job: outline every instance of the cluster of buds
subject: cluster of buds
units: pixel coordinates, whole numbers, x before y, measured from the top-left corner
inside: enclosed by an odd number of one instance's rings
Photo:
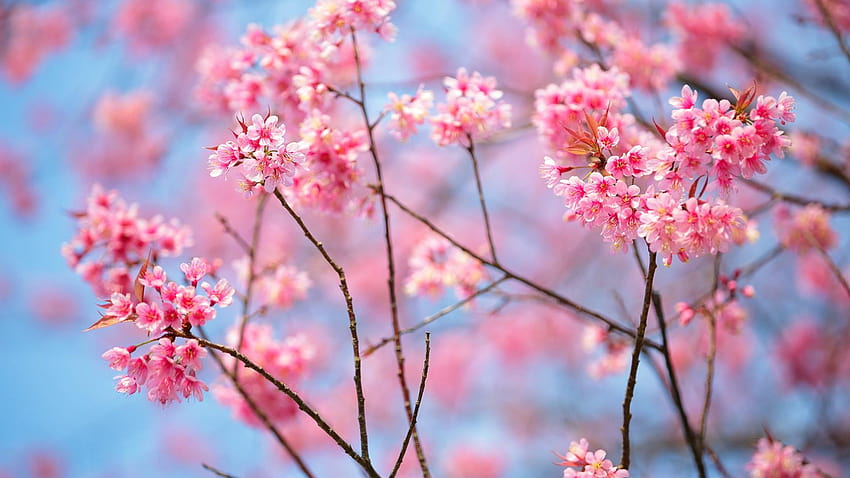
[[[278,125],[279,117],[268,114],[264,117],[258,114],[253,114],[250,125],[239,119],[240,132],[233,132],[236,141],[229,141],[211,149],[216,151],[209,156],[209,164],[210,176],[217,177],[237,168],[241,178],[239,184],[241,189],[250,195],[263,189],[267,192],[271,192],[280,184],[291,186],[298,166],[305,160],[301,142],[285,142],[286,126],[282,123]]]

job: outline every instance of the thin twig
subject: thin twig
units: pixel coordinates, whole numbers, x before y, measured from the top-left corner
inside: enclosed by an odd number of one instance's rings
[[[850,62],[850,47],[845,43],[841,32],[835,22],[834,18],[825,5],[822,0],[815,0],[815,3],[826,25],[835,38],[842,52]]]
[[[397,367],[397,376],[402,394],[405,413],[412,430],[414,445],[424,478],[430,478],[430,473],[424,451],[415,424],[411,402],[411,395],[407,382],[404,365],[404,358],[400,328],[396,282],[395,261],[391,236],[390,218],[385,195],[382,170],[374,137],[374,128],[378,123],[372,124],[370,120],[366,104],[366,98],[365,85],[362,74],[362,68],[355,29],[351,27],[350,32],[356,69],[360,100],[357,103],[360,109],[363,122],[366,127],[369,141],[369,149],[376,172],[377,180],[377,188],[380,199],[384,230],[384,238],[388,267],[388,277],[387,281],[394,341],[394,349]]]
[[[659,378],[669,389],[669,395],[672,400],[680,421],[686,441],[691,452],[700,477],[704,478],[707,476],[702,458],[699,443],[691,426],[681,398],[681,393],[671,356],[667,331],[667,324],[660,292],[652,291],[652,303],[662,338],[662,345],[661,352],[663,356],[669,384],[664,381],[664,377],[659,373]],[[645,282],[647,278],[647,271],[637,247],[636,240],[633,248],[635,257]]]
[[[215,213],[215,217],[219,222],[222,226],[226,233],[232,237],[243,250],[246,254],[250,254],[251,247],[249,243],[234,229],[225,216],[219,213]]]
[[[490,291],[509,278],[504,276],[483,288],[479,289],[469,296],[460,301],[448,306],[433,314],[427,317],[415,325],[404,329],[400,330],[399,335],[405,335],[414,332],[462,307],[476,298]],[[395,337],[385,337],[375,344],[366,349],[363,353],[363,356],[369,356],[377,350],[395,340]]]
[[[717,336],[716,317],[714,311],[708,311],[709,345],[707,356],[707,367],[705,383],[705,393],[700,423],[699,437],[701,447],[704,451],[706,447],[707,424],[712,396],[714,375],[715,371],[716,346]]]
[[[621,428],[623,444],[622,448],[621,468],[628,469],[630,465],[630,445],[629,432],[631,416],[630,408],[634,393],[640,356],[644,343],[644,339],[647,323],[647,319],[652,299],[652,288],[655,272],[657,268],[656,256],[656,252],[650,252],[648,270],[645,282],[644,299],[631,360],[630,370],[623,405],[623,424]]]
[[[705,382],[705,393],[702,412],[700,421],[699,440],[700,446],[703,451],[706,449],[707,443],[706,439],[708,418],[712,396],[715,368],[717,333],[717,327],[716,312],[720,312],[716,304],[712,304],[707,310],[709,333],[709,341],[707,357],[707,366]],[[714,259],[712,297],[716,296],[717,291],[720,285],[720,275],[722,258],[722,254],[717,254]]]
[[[850,204],[830,204],[804,197],[779,192],[766,185],[751,179],[744,179],[743,183],[761,192],[768,194],[774,199],[799,205],[805,206],[811,204],[816,204],[825,210],[835,212],[850,211]]]
[[[370,462],[355,451],[349,443],[345,441],[333,427],[297,393],[246,356],[232,348],[216,343],[190,333],[174,331],[174,336],[197,340],[201,346],[223,352],[241,362],[248,368],[258,373],[266,380],[290,398],[300,410],[306,414],[349,456],[357,462],[370,478],[379,478],[379,475]]]
[[[842,272],[835,262],[832,259],[827,252],[811,233],[807,230],[803,229],[802,231],[804,236],[811,245],[827,263],[830,270],[839,282],[842,287],[850,298],[850,285]]]
[[[637,336],[635,331],[621,325],[600,313],[583,306],[568,298],[529,279],[511,271],[501,264],[497,264],[483,257],[464,245],[442,230],[425,217],[415,212],[391,195],[385,194],[386,198],[404,212],[424,225],[459,249],[480,262],[502,272],[507,278],[521,283],[552,299],[559,304],[588,317],[601,321],[612,331],[634,338]],[[660,351],[662,346],[646,338],[644,345]]]
[[[246,289],[242,302],[241,318],[237,343],[236,350],[241,350],[244,340],[244,336],[246,328],[252,314],[249,314],[253,294],[254,284],[256,280],[256,255],[261,235],[262,225],[262,216],[268,197],[266,194],[262,194],[259,198],[257,203],[252,231],[251,240],[248,251],[248,265]],[[233,374],[238,377],[238,364],[234,364]]]
[[[486,232],[487,239],[489,244],[492,260],[494,264],[498,264],[498,260],[496,254],[496,249],[494,243],[491,225],[485,201],[481,179],[473,140],[471,135],[467,132],[466,136],[469,144],[466,149],[472,161],[474,174],[478,195],[480,205],[483,216]]]
[[[430,362],[430,333],[425,333],[425,354],[421,379],[415,404],[413,411],[413,418],[410,424],[406,435],[403,441],[400,452],[389,478],[395,477],[402,463],[417,421],[427,379]]]
[[[268,430],[273,434],[278,442],[295,462],[307,478],[315,478],[300,455],[282,434],[274,425],[269,418],[242,386],[237,377],[232,371],[228,369],[216,350],[210,350],[210,354],[220,369],[222,373],[226,375],[239,393],[254,413]],[[207,336],[202,328],[199,328],[200,334],[204,339],[208,340]]]
[[[368,449],[368,437],[365,408],[365,397],[363,391],[361,367],[361,358],[356,317],[352,299],[343,268],[337,264],[327,252],[322,242],[318,241],[297,213],[293,210],[279,190],[275,189],[274,195],[289,214],[293,218],[307,238],[314,246],[338,276],[339,285],[345,301],[349,322],[349,327],[352,343],[354,370],[354,379],[358,411],[358,420],[361,444],[361,456],[365,463],[372,467]]]
[[[724,478],[732,478],[732,476],[726,468],[715,451],[708,444],[704,444],[704,448],[708,455],[710,456],[718,471]]]
[[[212,466],[202,462],[202,466],[205,470],[209,471],[215,475],[220,477],[229,478],[236,478],[234,475],[228,474],[217,469]]]

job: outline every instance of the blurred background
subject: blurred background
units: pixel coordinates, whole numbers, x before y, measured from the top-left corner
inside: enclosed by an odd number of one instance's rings
[[[243,254],[214,215],[221,214],[247,238],[255,209],[230,183],[207,177],[205,148],[227,140],[235,112],[208,83],[211,51],[237,47],[250,22],[267,30],[306,15],[313,2],[212,0],[0,1],[0,325],[3,331],[0,349],[0,477],[66,477],[211,476],[201,462],[241,477],[298,476],[298,471],[264,430],[246,426],[210,393],[203,401],[160,406],[139,395],[126,397],[115,392],[112,372],[100,355],[109,348],[139,342],[139,330],[122,326],[82,333],[98,316],[98,298],[61,257],[59,248],[75,234],[75,219],[94,183],[116,191],[146,217],[161,214],[192,227],[195,246],[164,264],[177,274],[177,265],[197,256],[222,259],[222,275],[237,283],[233,265]],[[431,368],[419,428],[436,477],[560,477],[557,454],[583,436],[616,459],[619,454],[620,405],[626,380],[614,342],[588,343],[588,322],[510,282],[405,340],[409,382],[419,383],[425,330],[433,331]],[[527,41],[542,31],[525,0],[401,0],[391,19],[399,31],[395,43],[364,35],[368,105],[375,118],[391,92],[411,94],[422,84],[441,98],[441,79],[463,67],[496,77],[513,109],[513,127],[477,148],[501,260],[520,273],[629,325],[636,320],[644,284],[631,254],[611,254],[596,233],[562,220],[565,209],[537,175],[546,149],[531,124],[535,89],[563,81],[573,66],[586,65],[594,56],[580,45],[553,51]],[[708,438],[732,476],[741,476],[763,430],[796,447],[836,478],[850,463],[849,355],[841,350],[850,302],[826,267],[786,251],[770,256],[777,244],[768,195],[742,186],[734,201],[757,221],[760,238],[723,256],[724,274],[769,256],[771,260],[746,279],[757,295],[740,301],[738,326],[719,331],[717,381]],[[798,98],[798,121],[785,129],[796,143],[788,157],[770,162],[766,183],[775,189],[826,202],[846,204],[850,195],[850,65],[810,1],[723,1],[746,32],[718,53],[710,69],[683,64],[657,88],[633,90],[634,108],[660,123],[670,117],[666,98],[677,95],[685,79],[726,95],[726,85],[744,87],[757,78],[760,91],[777,97],[783,89]],[[269,263],[284,262],[304,271],[312,284],[302,301],[269,310],[259,321],[272,325],[278,338],[304,332],[315,345],[318,357],[298,389],[354,441],[347,320],[333,275],[278,206],[265,207],[260,256]],[[487,249],[470,164],[462,147],[437,147],[428,139],[428,127],[404,144],[377,130],[389,191],[483,254]],[[304,207],[301,213],[348,271],[366,345],[390,335],[381,218]],[[695,476],[674,411],[657,376],[645,362],[639,373],[632,428],[634,437],[632,476]],[[364,370],[376,463],[388,471],[406,429],[390,346],[365,359]],[[643,41],[681,48],[683,33],[669,26],[668,3],[659,1],[587,0]],[[697,321],[686,327],[672,321],[675,356],[692,417],[699,416],[705,372],[705,326]],[[658,270],[667,315],[676,317],[675,303],[692,301],[711,288],[714,266],[710,257]],[[279,427],[298,444],[317,476],[359,476],[347,458],[310,430],[310,424],[295,418]],[[428,230],[394,209],[393,224],[401,279],[409,275],[408,256]],[[402,295],[401,316],[407,326],[459,300],[453,290],[429,299]],[[838,212],[830,222],[839,239],[830,256],[847,274],[849,221]],[[237,311],[232,307],[207,329],[221,342]],[[362,184],[375,181],[368,156],[359,155]],[[223,383],[210,362],[200,376],[213,387]],[[358,129],[356,111],[341,110],[342,123]],[[273,100],[263,98],[254,112],[277,111]],[[403,476],[416,476],[416,459],[406,459]],[[283,117],[290,138],[297,139],[298,127]],[[835,372],[820,376],[830,359]],[[685,10],[705,2],[683,2]]]

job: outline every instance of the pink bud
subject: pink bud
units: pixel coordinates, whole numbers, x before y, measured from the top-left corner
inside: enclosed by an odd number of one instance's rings
[[[750,298],[754,297],[755,293],[754,287],[751,285],[745,285],[741,290],[741,294],[745,297]]]

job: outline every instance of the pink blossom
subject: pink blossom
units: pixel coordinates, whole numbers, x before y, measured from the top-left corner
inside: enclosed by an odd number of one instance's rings
[[[837,236],[830,224],[830,214],[818,205],[810,204],[801,209],[797,209],[793,212],[785,206],[778,207],[775,211],[774,221],[781,243],[788,248],[803,253],[811,250],[815,247],[827,250],[837,245]]]
[[[214,286],[210,286],[208,283],[204,282],[201,285],[202,289],[205,291],[210,301],[210,305],[217,305],[221,307],[226,307],[231,305],[233,296],[235,293],[235,289],[224,279],[220,279]]]
[[[501,101],[502,92],[495,88],[496,83],[494,77],[482,77],[477,71],[470,74],[463,68],[459,68],[456,77],[445,77],[444,82],[446,93],[446,103],[437,104],[439,113],[431,117],[430,121],[433,127],[432,139],[441,146],[456,143],[467,146],[468,138],[476,139],[487,136],[501,129],[510,127],[511,106]]]
[[[390,112],[390,123],[388,127],[391,134],[401,141],[406,141],[410,136],[416,132],[417,125],[423,124],[433,104],[434,95],[432,91],[424,90],[421,85],[413,97],[405,94],[400,98],[393,92],[388,93],[389,104],[384,109]]]
[[[148,330],[151,334],[156,334],[164,330],[164,314],[157,304],[150,304],[142,301],[141,303],[137,304],[135,309],[137,316],[135,323],[140,328]]]
[[[102,353],[102,358],[108,361],[111,369],[118,370],[124,370],[128,366],[130,359],[130,353],[126,348],[118,347],[114,347],[103,354]]]

